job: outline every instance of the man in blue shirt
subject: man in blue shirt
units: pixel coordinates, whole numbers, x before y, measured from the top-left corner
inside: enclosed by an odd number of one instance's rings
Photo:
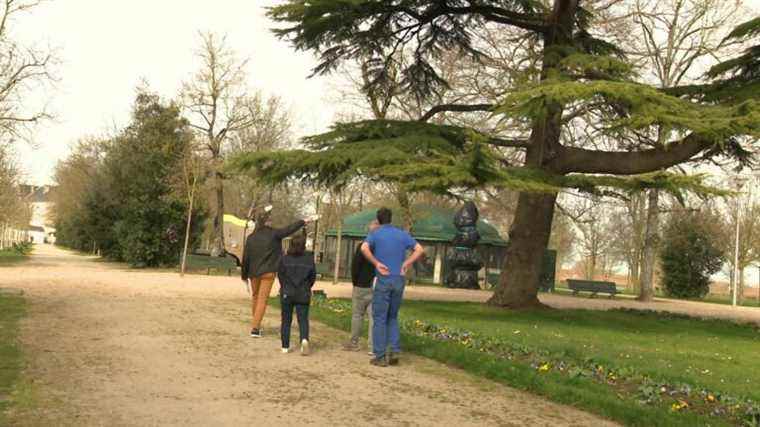
[[[414,240],[408,232],[391,225],[392,213],[390,209],[382,208],[377,211],[377,217],[380,227],[370,234],[362,245],[362,252],[370,263],[375,266],[377,279],[373,293],[372,310],[374,323],[373,328],[373,349],[374,357],[370,363],[377,366],[397,365],[398,361],[397,355],[400,351],[400,334],[398,322],[398,315],[402,300],[405,284],[405,275],[408,269],[424,254],[424,250],[420,244]],[[391,351],[386,357],[386,349],[390,343]],[[406,252],[413,249],[412,254],[406,259]]]

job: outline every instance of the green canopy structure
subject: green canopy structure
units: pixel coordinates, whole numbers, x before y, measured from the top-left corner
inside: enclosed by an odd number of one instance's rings
[[[418,206],[413,209],[415,219],[410,232],[419,241],[448,243],[453,239],[456,233],[456,229],[453,222],[455,214],[454,210],[428,206]],[[376,216],[376,209],[367,209],[344,218],[341,233],[343,237],[353,237],[363,239],[367,234],[367,226]],[[479,244],[504,247],[508,244],[499,234],[495,227],[482,220],[476,225],[481,237]],[[325,234],[330,237],[337,237],[337,229],[331,229]],[[402,218],[397,214],[394,218],[394,225],[401,226]]]
[[[446,260],[449,252],[453,250],[451,243],[456,233],[454,222],[455,210],[425,205],[413,206],[414,221],[410,231],[413,237],[425,248],[426,256],[415,264],[413,281],[437,284],[442,284],[448,271]],[[350,266],[356,251],[367,235],[367,226],[376,216],[377,208],[371,208],[345,217],[342,222],[339,264],[339,279],[350,279]],[[481,238],[476,248],[484,262],[484,268],[480,275],[485,287],[497,280],[503,262],[507,244],[495,227],[484,220],[480,220],[477,225]],[[323,250],[320,259],[321,270],[325,276],[332,276],[335,266],[337,247],[337,229],[333,228],[326,231]],[[395,212],[393,224],[402,227],[403,216]]]
[[[446,256],[454,249],[451,244],[456,232],[454,221],[455,210],[425,205],[413,206],[414,221],[410,231],[413,237],[425,248],[426,256],[415,264],[412,281],[436,284],[443,284],[449,269]],[[507,244],[494,226],[482,219],[476,224],[481,238],[475,249],[485,264],[480,273],[481,285],[485,289],[496,283],[504,263]],[[372,208],[344,217],[341,230],[339,266],[339,279],[350,279],[350,266],[357,250],[367,235],[367,226],[375,218],[377,209]],[[323,277],[332,277],[334,270],[338,243],[337,229],[333,228],[326,231],[324,238],[324,245],[318,257],[319,261],[318,268]],[[543,290],[552,290],[554,285],[556,252],[548,249],[545,253],[541,284]],[[394,216],[394,225],[401,227],[403,218],[397,211]]]

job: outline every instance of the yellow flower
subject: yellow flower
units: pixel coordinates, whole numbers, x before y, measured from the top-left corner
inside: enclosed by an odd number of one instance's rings
[[[539,367],[538,370],[540,372],[545,372],[549,371],[551,367],[548,363],[545,363]]]
[[[714,395],[710,394],[708,394],[706,400],[710,402],[715,402],[715,400],[716,400]]]

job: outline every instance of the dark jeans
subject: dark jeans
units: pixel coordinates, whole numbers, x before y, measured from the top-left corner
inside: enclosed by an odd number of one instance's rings
[[[309,339],[309,320],[308,318],[309,304],[294,304],[281,299],[281,317],[282,321],[281,326],[281,332],[282,348],[290,348],[290,334],[293,315],[293,311],[295,308],[299,328],[300,340]]]
[[[396,353],[400,352],[400,333],[398,321],[398,315],[402,302],[405,285],[405,280],[403,276],[378,276],[375,285],[373,293],[372,313],[374,318],[373,331],[373,351],[376,358],[381,358],[385,356],[386,349],[390,345],[392,352]]]

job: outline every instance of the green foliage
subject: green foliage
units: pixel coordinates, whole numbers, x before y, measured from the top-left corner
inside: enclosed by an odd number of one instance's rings
[[[709,70],[708,76],[715,78],[729,74],[734,74],[736,78],[747,80],[757,80],[760,76],[760,45],[755,45],[750,47],[741,55],[716,65]],[[756,37],[760,36],[760,16],[753,19],[740,25],[736,28],[726,37],[726,41],[735,41],[750,40]]]
[[[372,120],[349,124],[336,124],[330,132],[304,139],[309,151],[301,150],[286,152],[264,152],[244,154],[230,161],[230,168],[235,171],[252,171],[270,183],[281,183],[292,177],[317,185],[341,186],[358,176],[370,179],[397,182],[414,187],[423,187],[444,192],[453,187],[471,187],[481,184],[491,172],[495,157],[490,153],[485,153],[477,145],[467,144],[471,130],[453,126],[442,126],[424,123],[383,120]]]
[[[623,177],[581,174],[557,175],[540,169],[504,166],[505,161],[499,152],[487,143],[489,138],[476,130],[455,126],[386,120],[371,120],[354,123],[336,124],[330,132],[305,138],[307,150],[244,153],[230,160],[229,171],[251,173],[270,184],[282,183],[292,178],[311,184],[339,188],[359,176],[370,180],[396,183],[406,191],[428,191],[440,194],[454,194],[458,191],[486,186],[536,192],[556,192],[566,188],[573,188],[592,193],[600,192],[602,188],[612,187],[630,191],[638,191],[648,188],[658,188],[680,197],[682,190],[704,195],[726,194],[705,184],[706,175],[690,176],[661,172]]]
[[[579,81],[545,80],[539,84],[515,92],[506,97],[496,112],[529,119],[546,115],[548,106],[555,104],[565,105],[580,102],[602,102],[615,108],[621,112],[618,118],[608,120],[603,124],[609,131],[636,130],[643,130],[658,126],[666,127],[675,131],[691,132],[716,143],[722,143],[732,136],[739,134],[760,137],[760,104],[755,100],[748,100],[736,105],[702,105],[667,94],[651,86],[630,82],[608,81]]]
[[[718,80],[706,88],[706,100],[735,100],[739,101],[760,98],[760,44],[755,44],[746,48],[741,55],[722,62],[714,66],[708,71],[707,76]],[[760,16],[740,25],[729,34],[725,41],[753,41],[760,42]]]
[[[8,398],[14,390],[19,380],[23,366],[23,359],[20,345],[18,341],[19,321],[25,315],[26,307],[24,299],[21,297],[0,293],[0,397],[0,425],[7,425],[4,414],[13,402]]]
[[[658,187],[679,196],[684,190],[709,195],[724,193],[705,184],[705,175],[685,177],[662,172],[662,164],[643,169],[640,175],[628,176],[585,174],[561,175],[544,166],[516,167],[503,154],[504,140],[464,127],[412,122],[379,120],[336,124],[330,132],[304,139],[306,150],[244,154],[231,161],[231,171],[248,172],[273,184],[293,178],[315,184],[341,187],[356,177],[397,183],[406,191],[430,191],[447,194],[480,187],[502,187],[520,191],[555,192],[568,187],[597,193],[608,187],[632,191]],[[737,142],[744,137],[760,137],[760,102],[749,97],[733,103],[697,102],[682,97],[688,89],[705,96],[705,85],[677,91],[664,91],[637,81],[632,65],[617,46],[592,36],[594,20],[591,11],[580,7],[575,10],[572,33],[545,43],[535,75],[541,75],[541,81],[504,88],[505,95],[490,113],[531,128],[567,107],[589,111],[578,119],[598,123],[598,136],[612,139],[651,134],[665,128],[676,138],[664,145],[699,141],[708,157],[722,155],[746,162],[749,154]],[[401,71],[401,91],[415,94],[417,98],[435,101],[436,94],[450,83],[441,78],[434,65],[439,52],[456,50],[466,57],[479,59],[486,55],[473,44],[470,34],[489,24],[514,28],[546,38],[557,30],[547,17],[551,11],[540,1],[487,1],[478,3],[413,0],[382,2],[365,0],[311,1],[292,0],[270,9],[269,16],[287,26],[274,31],[281,37],[290,40],[297,49],[318,52],[322,60],[315,73],[328,73],[347,60],[361,60],[371,70],[365,91],[383,87],[390,69]],[[522,150],[539,143],[544,134],[533,130],[538,139],[505,145]],[[734,32],[731,37],[746,37],[756,34],[755,24],[749,23]],[[401,63],[393,55],[405,47],[416,53]],[[595,145],[591,139],[567,143],[571,146]],[[639,151],[644,148],[625,143],[625,151]],[[747,92],[752,86],[735,83],[735,89]],[[583,165],[573,165],[575,170],[583,170]]]
[[[13,250],[16,254],[24,256],[28,255],[32,252],[33,248],[33,244],[31,242],[27,241],[21,241],[23,242],[18,242],[13,244]]]
[[[715,237],[706,224],[706,219],[697,217],[694,213],[673,215],[663,235],[664,242],[660,256],[663,273],[662,284],[665,290],[666,295],[678,298],[702,298],[708,294],[709,290],[710,276],[720,270],[724,262],[724,255],[715,241]]]
[[[77,199],[72,210],[57,216],[57,243],[82,250],[99,250],[103,256],[139,267],[177,264],[180,253],[188,203],[179,189],[182,156],[186,154],[192,137],[187,124],[181,117],[177,106],[163,104],[156,95],[141,91],[137,96],[130,125],[115,138],[102,144],[95,167],[85,173],[87,181],[83,187],[75,188],[81,193],[71,196]],[[70,181],[64,179],[59,190],[66,192]],[[196,226],[192,237],[198,236],[200,229]],[[199,222],[199,215],[196,211],[195,225]]]
[[[481,59],[484,55],[476,45],[473,32],[485,27],[494,16],[514,16],[515,22],[527,28],[540,28],[543,24],[544,15],[548,10],[540,0],[491,0],[479,1],[479,6],[467,9],[469,2],[457,0],[444,3],[436,0],[405,0],[392,2],[371,0],[290,0],[269,9],[268,15],[274,20],[283,23],[284,27],[273,30],[279,37],[290,40],[297,49],[314,51],[319,54],[320,61],[313,71],[317,74],[326,74],[335,70],[342,61],[376,59],[371,61],[369,86],[382,87],[388,80],[387,66],[394,61],[391,57],[407,42],[415,40],[421,45],[411,62],[404,64],[397,63],[402,87],[421,99],[439,95],[448,85],[433,66],[434,59],[443,51],[456,50],[472,58]]]

